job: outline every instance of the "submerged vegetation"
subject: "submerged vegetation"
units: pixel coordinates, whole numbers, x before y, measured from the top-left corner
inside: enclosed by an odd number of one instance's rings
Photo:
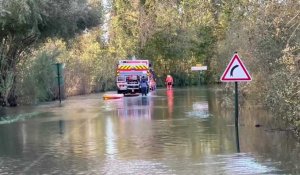
[[[203,76],[206,83],[214,83],[219,82],[219,78],[234,52],[237,51],[249,70],[254,80],[250,83],[243,83],[241,89],[243,96],[255,99],[268,107],[285,120],[291,123],[295,131],[299,132],[300,124],[300,24],[300,2],[296,0],[284,1],[251,1],[247,0],[235,1],[167,0],[162,1],[152,0],[109,0],[104,4],[99,0],[69,0],[61,1],[47,0],[43,1],[35,0],[2,0],[0,4],[0,101],[3,106],[7,105],[14,106],[18,103],[34,103],[51,100],[57,98],[56,76],[53,70],[56,62],[64,63],[64,84],[65,96],[83,94],[94,92],[103,91],[114,88],[115,64],[117,60],[134,57],[147,59],[151,60],[158,77],[158,84],[162,85],[162,81],[167,74],[172,74],[175,80],[175,86],[197,85],[199,78],[199,73],[190,71],[191,67],[197,64],[207,65],[208,69]]]

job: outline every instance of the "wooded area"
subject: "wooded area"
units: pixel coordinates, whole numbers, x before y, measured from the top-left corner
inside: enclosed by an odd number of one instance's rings
[[[211,0],[112,0],[103,1],[99,0],[1,0],[0,5],[0,23],[1,27],[0,40],[0,101],[3,106],[7,105],[14,106],[18,103],[36,103],[40,101],[52,100],[56,98],[55,87],[56,78],[53,72],[53,63],[60,62],[65,64],[64,77],[65,82],[64,86],[66,95],[75,95],[108,90],[114,88],[115,64],[117,60],[132,57],[142,58],[151,60],[158,77],[162,80],[168,73],[174,76],[176,86],[196,85],[198,74],[189,69],[199,63],[208,66],[208,70],[204,76],[207,83],[217,83],[221,75],[234,52],[238,52],[251,74],[253,79],[251,83],[243,84],[242,91],[245,97],[249,97],[258,101],[274,110],[277,114],[291,123],[296,130],[300,128],[300,36],[299,28],[300,24],[300,2],[296,0],[253,1],[247,0],[233,0],[229,1]],[[103,29],[102,25],[108,25],[107,29]],[[103,2],[108,3],[104,7]]]

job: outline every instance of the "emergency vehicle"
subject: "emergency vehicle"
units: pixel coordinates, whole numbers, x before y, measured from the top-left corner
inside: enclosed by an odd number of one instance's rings
[[[149,62],[149,60],[119,60],[117,65],[116,76],[117,93],[120,94],[126,94],[130,93],[132,94],[139,93],[141,92],[140,85],[141,80],[144,79],[148,82],[148,85],[150,85],[150,82],[153,81],[153,76],[151,72],[150,73],[151,66]],[[149,86],[148,91],[154,88]]]

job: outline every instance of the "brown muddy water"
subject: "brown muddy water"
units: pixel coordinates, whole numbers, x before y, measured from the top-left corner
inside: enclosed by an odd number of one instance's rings
[[[170,90],[162,89],[150,93],[147,97],[137,96],[113,100],[102,100],[102,94],[95,94],[84,96],[72,97],[62,102],[61,107],[57,101],[32,107],[1,108],[0,133],[0,174],[27,174],[31,175],[40,174],[102,174],[106,175],[149,174],[195,175],[202,174],[220,174],[224,175],[241,174],[300,174],[300,145],[288,131],[279,130],[275,120],[261,108],[255,106],[241,107],[240,112],[239,142],[236,141],[236,136],[234,124],[234,108],[223,108],[220,104],[222,96],[217,88],[210,87],[192,88]],[[236,150],[238,142],[241,150]],[[254,127],[259,123],[262,127]]]

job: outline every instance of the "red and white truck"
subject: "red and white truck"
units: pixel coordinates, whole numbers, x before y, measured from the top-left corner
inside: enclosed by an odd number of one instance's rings
[[[147,81],[149,86],[151,81],[153,82],[154,80],[153,74],[151,72],[153,71],[150,71],[151,67],[149,60],[119,60],[117,65],[116,76],[116,80],[117,90],[118,94],[126,94],[130,93],[132,94],[139,93],[141,92],[140,85],[141,80],[144,79]],[[149,87],[149,90],[154,90],[153,84],[152,87]]]

